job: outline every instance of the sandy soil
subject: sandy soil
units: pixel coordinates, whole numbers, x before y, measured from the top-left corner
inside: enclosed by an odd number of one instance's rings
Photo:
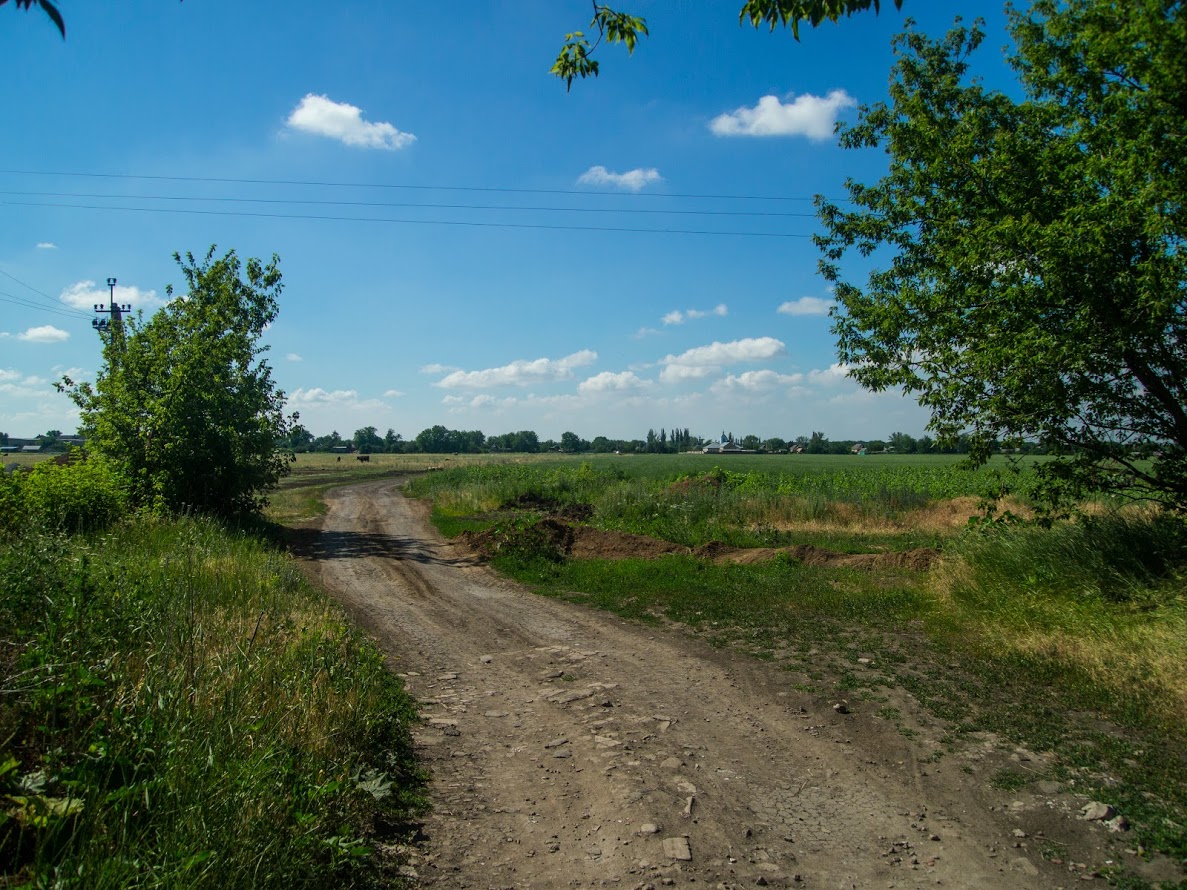
[[[428,524],[424,504],[403,498],[396,479],[332,490],[321,528],[303,547],[315,573],[377,640],[423,706],[424,723],[415,736],[432,778],[433,811],[404,872],[424,888],[709,887],[897,887],[1042,888],[1077,885],[1123,854],[1125,836],[1077,817],[1087,800],[1051,782],[1018,793],[995,790],[986,781],[1002,766],[1043,772],[1043,756],[980,738],[934,762],[942,728],[901,693],[890,693],[915,732],[912,739],[868,708],[798,692],[779,666],[712,649],[683,631],[633,625],[610,615],[532,595],[487,570],[465,546],[444,541]]]

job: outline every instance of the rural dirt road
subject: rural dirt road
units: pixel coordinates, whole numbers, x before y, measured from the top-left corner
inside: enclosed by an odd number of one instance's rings
[[[331,490],[326,514],[306,553],[322,582],[374,636],[422,706],[425,722],[415,736],[431,775],[432,812],[405,872],[424,888],[894,887],[1043,888],[1080,885],[1116,853],[1105,826],[1076,819],[1086,800],[1050,783],[1041,791],[1000,791],[987,781],[1000,765],[1042,772],[1041,756],[982,738],[935,759],[943,727],[920,716],[911,738],[858,702],[839,713],[832,698],[797,691],[779,666],[713,649],[684,631],[631,624],[611,615],[533,595],[478,565],[467,549],[442,539],[428,523],[426,505],[403,497],[397,478]],[[915,712],[905,697],[898,701],[907,721]]]

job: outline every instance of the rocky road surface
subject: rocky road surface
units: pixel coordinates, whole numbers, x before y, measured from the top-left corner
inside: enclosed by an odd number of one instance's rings
[[[683,631],[630,624],[611,615],[533,595],[477,564],[469,550],[443,540],[428,523],[425,505],[401,496],[401,480],[388,479],[331,491],[321,530],[305,553],[322,582],[375,637],[424,709],[416,741],[433,777],[424,839],[403,869],[413,885],[427,888],[890,887],[1037,888],[1080,886],[1115,854],[1106,827],[1076,818],[1085,801],[1050,782],[1044,791],[1002,792],[986,784],[995,762],[1040,772],[1041,756],[984,740],[935,761],[939,727],[926,723],[911,739],[867,708],[797,691],[779,666],[713,649]]]

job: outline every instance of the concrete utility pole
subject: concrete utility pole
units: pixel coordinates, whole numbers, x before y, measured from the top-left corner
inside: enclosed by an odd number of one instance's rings
[[[123,312],[127,312],[131,310],[130,304],[118,305],[114,298],[114,288],[117,282],[116,278],[110,277],[106,279],[110,290],[110,307],[105,307],[101,304],[94,304],[95,313],[103,313],[110,314],[110,319],[102,318],[96,318],[92,320],[93,327],[100,331],[106,330],[110,327],[114,330],[118,330],[121,325]]]

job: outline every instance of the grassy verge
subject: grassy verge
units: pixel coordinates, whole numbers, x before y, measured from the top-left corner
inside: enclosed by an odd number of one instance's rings
[[[398,836],[421,802],[409,734],[414,707],[375,650],[325,598],[312,590],[289,560],[255,540],[202,520],[126,520],[98,536],[24,532],[0,542],[0,874],[5,885],[103,887],[245,886],[268,887],[366,886],[386,879],[375,845]]]

